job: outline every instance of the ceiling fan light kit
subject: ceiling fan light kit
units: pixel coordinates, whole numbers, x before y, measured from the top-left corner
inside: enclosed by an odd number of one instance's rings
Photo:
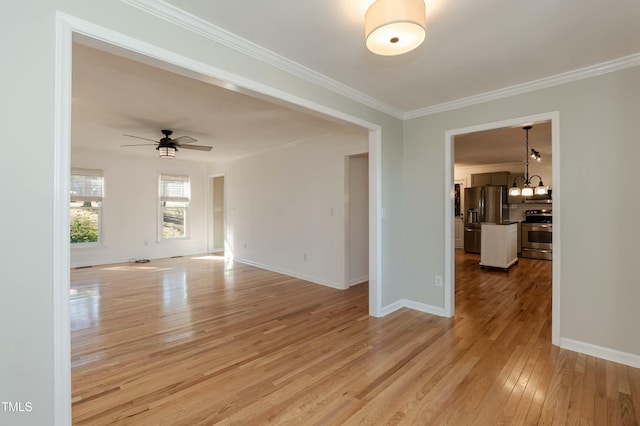
[[[192,143],[198,141],[190,136],[183,136],[173,139],[170,137],[174,132],[171,130],[164,129],[160,132],[165,136],[158,141],[134,135],[124,134],[124,136],[146,140],[154,143],[152,144],[141,144],[121,145],[121,147],[138,146],[153,145],[157,145],[155,149],[158,150],[160,158],[175,158],[175,154],[179,147],[187,149],[205,151],[210,151],[213,147],[202,145],[193,145]]]
[[[384,56],[392,56],[406,53],[418,47],[424,41],[426,34],[426,28],[425,5],[424,0],[377,0],[367,10],[365,16],[365,28],[366,46],[372,53]]]
[[[164,158],[174,158],[175,156],[175,152],[178,150],[174,147],[168,146],[159,146],[156,148],[159,152],[159,157]]]

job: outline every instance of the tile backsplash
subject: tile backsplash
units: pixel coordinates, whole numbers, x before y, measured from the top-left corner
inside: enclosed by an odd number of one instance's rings
[[[520,204],[509,204],[509,220],[514,221],[525,221],[525,214],[526,210],[539,209],[552,209],[552,204],[543,203],[539,204],[535,203],[524,203]]]

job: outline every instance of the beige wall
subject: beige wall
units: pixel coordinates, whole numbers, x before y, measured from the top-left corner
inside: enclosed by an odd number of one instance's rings
[[[444,180],[445,172],[444,135],[447,130],[559,110],[560,136],[560,156],[552,160],[559,161],[560,177],[554,180],[554,188],[561,182],[561,252],[553,254],[561,257],[561,338],[640,356],[640,338],[637,331],[637,305],[640,295],[635,263],[639,233],[635,230],[636,218],[640,210],[640,198],[632,196],[637,173],[636,163],[640,155],[637,133],[637,112],[640,108],[640,68],[636,67],[605,75],[466,108],[406,121],[403,151],[404,156],[405,268],[404,291],[408,299],[436,306],[444,306],[443,290],[431,285],[434,275],[444,273]]]

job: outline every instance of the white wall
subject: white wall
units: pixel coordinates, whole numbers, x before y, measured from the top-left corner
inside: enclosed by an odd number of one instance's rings
[[[637,160],[640,156],[640,146],[637,142],[637,112],[640,108],[640,66],[525,94],[411,120],[405,123],[404,156],[405,267],[404,290],[409,299],[435,306],[444,307],[444,291],[432,285],[434,275],[444,273],[444,167],[444,135],[447,130],[559,110],[559,158],[554,156],[554,161],[559,161],[560,176],[555,176],[554,213],[558,207],[557,200],[561,199],[559,249],[554,246],[554,263],[560,261],[561,308],[560,327],[561,343],[587,350],[592,344],[610,354],[631,354],[631,359],[640,360],[640,336],[637,331],[637,305],[640,295],[636,267],[638,233],[636,223],[640,208],[640,199],[634,196],[634,184],[637,180]],[[562,193],[557,193],[559,181]]]
[[[230,252],[226,254],[242,261],[332,287],[345,288],[345,223],[344,212],[345,156],[368,151],[368,136],[366,132],[355,134],[334,135],[241,159],[227,164],[224,170],[227,186],[227,246]]]
[[[152,259],[172,256],[204,253],[207,249],[207,205],[210,201],[208,194],[208,180],[206,166],[198,163],[181,161],[180,159],[160,159],[152,149],[147,157],[137,157],[117,156],[104,153],[85,150],[73,150],[71,158],[72,166],[78,167],[104,170],[105,192],[102,215],[103,243],[100,247],[83,247],[74,245],[71,249],[71,267],[121,262],[143,258]],[[191,196],[188,214],[188,239],[164,240],[159,238],[158,225],[158,181],[161,173],[184,175],[190,176]]]

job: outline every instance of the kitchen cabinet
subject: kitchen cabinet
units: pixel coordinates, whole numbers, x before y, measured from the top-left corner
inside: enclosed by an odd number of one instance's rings
[[[480,173],[476,174],[471,174],[471,179],[472,187],[483,186],[492,184],[491,183],[491,178],[490,173]]]
[[[503,171],[505,172],[479,173],[471,175],[471,186],[483,186],[487,185],[508,186],[509,184],[509,172]]]
[[[497,224],[483,223],[481,227],[481,256],[480,267],[495,267],[504,269],[506,273],[510,267],[518,262],[517,253],[517,222],[506,224]]]

